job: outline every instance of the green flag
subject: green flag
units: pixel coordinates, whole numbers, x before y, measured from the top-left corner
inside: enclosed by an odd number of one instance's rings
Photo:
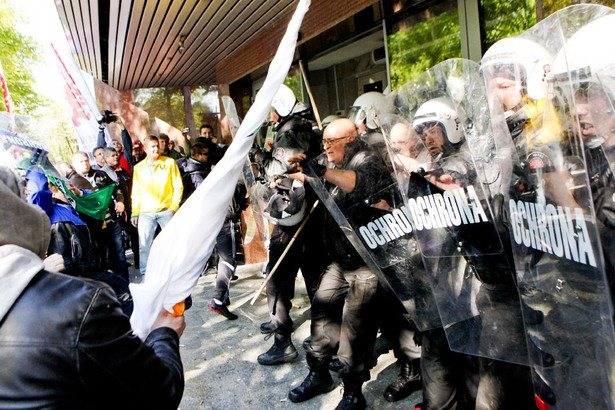
[[[107,212],[108,208],[115,186],[114,184],[108,186],[91,193],[81,196],[76,196],[67,188],[66,183],[63,179],[48,175],[49,180],[62,191],[73,207],[79,212],[87,215],[95,219],[104,220]]]

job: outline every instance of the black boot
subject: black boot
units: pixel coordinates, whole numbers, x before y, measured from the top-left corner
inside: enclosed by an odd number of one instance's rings
[[[336,358],[332,359],[328,366],[329,370],[334,372],[339,373],[344,367],[344,366],[339,359],[340,358]]]
[[[292,362],[298,355],[289,335],[275,333],[274,345],[266,352],[258,356],[257,360],[260,365],[274,365]]]
[[[308,353],[307,352],[306,358],[310,368],[310,372],[301,384],[289,392],[288,396],[289,400],[296,403],[308,400],[320,394],[329,392],[335,388],[335,384],[329,372],[328,367],[329,358],[317,358]]]
[[[337,406],[335,410],[362,410],[366,408],[367,404],[365,399],[362,393],[362,382],[350,381],[344,380],[343,387],[344,391],[343,398]]]
[[[420,359],[415,359],[409,362],[405,360],[401,361],[401,369],[399,375],[396,380],[387,387],[383,394],[385,399],[390,402],[395,402],[405,398],[413,392],[420,389],[422,386],[422,380],[420,372]]]
[[[261,323],[260,328],[261,333],[264,334],[269,334],[274,332],[276,328],[274,324],[270,321],[266,322]]]

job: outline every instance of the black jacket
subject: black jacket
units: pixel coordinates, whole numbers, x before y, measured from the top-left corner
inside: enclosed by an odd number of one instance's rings
[[[61,408],[80,409],[141,408],[176,409],[180,402],[184,387],[183,370],[179,352],[179,340],[177,334],[169,328],[160,328],[153,331],[143,344],[132,332],[128,318],[123,315],[116,297],[109,287],[99,282],[75,278],[42,270],[32,280],[0,322],[0,361],[2,368],[0,375],[0,408]]]
[[[197,161],[191,158],[181,158],[176,161],[181,175],[184,188],[183,192],[182,205],[204,180],[211,171],[211,164],[207,162],[203,163]]]
[[[359,226],[364,225],[381,215],[383,211],[370,206],[384,199],[392,205],[391,194],[387,188],[394,184],[390,174],[378,153],[359,138],[345,144],[344,162],[341,169],[350,170],[356,172],[356,184],[352,192],[346,193],[340,188],[330,183],[326,184],[331,196],[349,221],[357,230]],[[365,264],[363,260],[349,241],[332,216],[328,212],[325,217],[324,230],[324,242],[331,258],[339,263],[344,269],[353,270]]]

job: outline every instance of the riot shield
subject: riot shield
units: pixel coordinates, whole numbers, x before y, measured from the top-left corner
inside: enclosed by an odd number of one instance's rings
[[[529,358],[537,400],[547,408],[614,408],[613,367],[615,356],[612,302],[607,280],[613,269],[605,252],[615,238],[598,215],[612,181],[612,164],[596,130],[608,124],[609,111],[604,85],[608,64],[602,66],[604,76],[587,65],[592,61],[581,57],[582,65],[574,63],[576,53],[604,40],[594,36],[583,35],[584,27],[613,14],[613,10],[600,6],[584,5],[566,8],[550,16],[518,37],[543,49],[531,65],[526,48],[491,54],[482,64],[492,109],[504,111],[514,148],[512,180],[506,198],[510,235],[527,336]],[[520,87],[517,92],[520,100],[511,110],[499,96],[498,81],[510,81]],[[601,58],[612,55],[605,43]],[[580,36],[584,39],[574,47]]]
[[[425,270],[421,260],[419,249],[412,235],[412,228],[405,213],[398,185],[393,176],[393,167],[380,154],[379,147],[371,146],[362,137],[350,142],[343,170],[354,170],[357,176],[357,184],[350,194],[344,193],[342,189],[330,183],[323,184],[321,180],[312,175],[310,166],[306,167],[308,182],[328,211],[330,220],[326,225],[329,226],[327,235],[337,237],[331,241],[338,255],[349,255],[344,263],[353,264],[364,263],[378,276],[381,286],[395,296],[406,312],[405,316],[422,332],[441,326],[436,306],[425,278]],[[323,155],[313,161],[320,164],[327,164],[327,158]],[[347,246],[351,246],[353,250],[348,250]]]
[[[49,152],[46,144],[40,142],[28,135],[18,132],[11,131],[13,121],[20,125],[19,129],[26,128],[21,125],[28,123],[29,117],[13,115],[11,119],[10,114],[4,113],[0,113],[0,146],[3,150],[0,150],[0,162],[4,165],[14,169],[18,169],[25,170],[32,166],[41,165],[49,166],[48,156]]]
[[[403,195],[406,208],[428,272],[428,276],[450,347],[453,351],[519,364],[528,363],[519,298],[515,285],[511,251],[507,240],[502,240],[502,196],[498,191],[507,180],[500,168],[511,144],[501,143],[496,139],[477,63],[458,59],[445,61],[401,87],[389,96],[388,112],[406,119],[420,139],[412,151],[414,169],[405,170]],[[396,152],[395,129],[398,125],[383,128],[393,163],[401,154]],[[381,120],[392,117],[383,113]]]

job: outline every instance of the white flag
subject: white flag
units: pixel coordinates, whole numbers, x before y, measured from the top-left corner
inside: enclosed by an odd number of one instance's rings
[[[77,142],[80,150],[86,152],[90,152],[97,146],[98,130],[98,124],[96,119],[100,114],[95,101],[78,67],[73,58],[69,56],[63,59],[58,50],[52,42],[51,46],[57,59],[57,65],[62,77],[65,80],[64,91],[68,109],[72,124],[75,130]],[[106,138],[110,143],[110,139],[105,128],[105,134]]]
[[[130,287],[134,302],[134,311],[131,319],[132,327],[136,335],[143,339],[147,336],[162,307],[171,312],[173,306],[190,295],[211,253],[222,225],[237,182],[254,139],[254,133],[267,117],[273,98],[287,75],[293,60],[299,30],[302,20],[310,5],[310,0],[300,0],[286,32],[270,65],[266,79],[254,102],[245,117],[225,155],[205,180],[183,205],[154,241],[147,264],[147,269],[144,282],[140,284],[131,284]]]

